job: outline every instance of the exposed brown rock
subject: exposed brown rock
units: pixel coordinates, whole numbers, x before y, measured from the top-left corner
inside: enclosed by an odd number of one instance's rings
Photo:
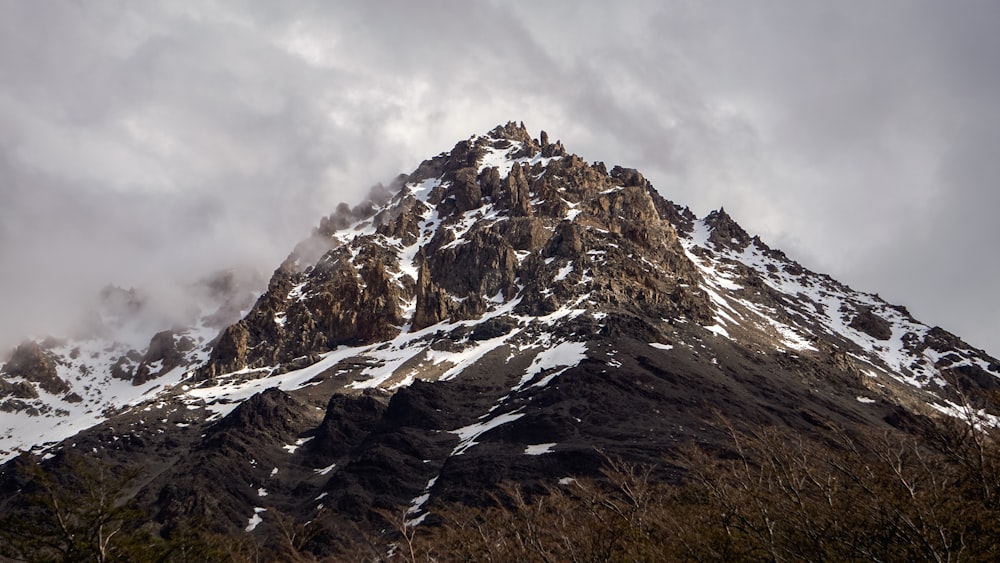
[[[420,218],[430,209],[424,203],[411,196],[406,196],[397,205],[386,210],[376,216],[375,220],[378,227],[378,232],[388,237],[398,238],[407,246],[415,243],[420,235]]]
[[[549,241],[549,249],[547,254],[567,258],[572,258],[580,255],[583,250],[583,242],[582,237],[583,229],[575,223],[569,222],[562,222],[556,229],[555,233]]]
[[[653,202],[661,219],[669,221],[676,231],[686,233],[692,233],[694,222],[696,218],[695,214],[687,207],[682,207],[664,198],[650,186],[647,191]],[[758,243],[759,238],[754,237]]]
[[[872,312],[871,309],[864,309],[854,317],[848,326],[867,334],[878,340],[885,341],[892,337],[892,331],[890,323]]]
[[[552,235],[552,231],[540,217],[517,217],[500,223],[497,227],[499,234],[516,250],[535,251],[543,247]]]
[[[635,169],[618,166],[614,166],[610,174],[611,177],[617,180],[625,187],[639,187],[644,189],[649,187],[649,183],[639,171]]]
[[[116,362],[111,366],[110,371],[111,376],[117,379],[128,381],[132,381],[136,364],[128,359],[125,355],[118,358]]]
[[[181,348],[190,349],[191,345],[190,339],[184,340],[178,337],[174,331],[163,331],[153,335],[148,349],[142,361],[136,369],[132,381],[133,385],[141,385],[160,376],[181,365],[185,361]],[[159,362],[159,368],[154,371],[151,365]]]
[[[480,173],[478,178],[481,188],[481,192],[483,196],[493,198],[498,197],[502,188],[500,175],[497,167],[487,167]]]
[[[451,310],[449,306],[450,300],[448,294],[433,281],[427,262],[424,260],[421,264],[419,271],[416,288],[416,306],[411,325],[413,330],[418,330],[437,323],[449,318]]]
[[[21,377],[28,381],[36,383],[39,387],[52,394],[63,394],[70,390],[69,384],[58,376],[54,359],[48,354],[35,342],[26,342],[15,348],[10,359],[4,367],[3,373],[10,377]]]
[[[0,377],[0,398],[12,397],[18,399],[31,399],[38,398],[38,394],[35,388],[29,383],[25,381],[9,382]]]
[[[454,198],[458,213],[462,213],[480,207],[482,203],[482,194],[477,179],[477,172],[475,167],[466,167],[455,171],[451,178],[452,184],[447,193]]]
[[[430,273],[437,284],[451,294],[459,297],[480,296],[490,297],[498,293],[502,293],[509,298],[514,295],[517,263],[517,259],[514,249],[505,239],[491,228],[475,228],[466,235],[466,242],[457,246],[436,249],[427,259]]]
[[[249,334],[246,321],[242,320],[223,330],[213,348],[211,360],[208,365],[210,376],[239,370],[247,366],[247,354]]]
[[[510,120],[507,124],[500,126],[499,125],[489,132],[488,135],[494,138],[502,139],[506,139],[523,143],[536,151],[539,149],[522,123],[516,124]]]
[[[751,242],[751,238],[745,230],[739,225],[727,214],[722,207],[719,210],[711,212],[705,219],[705,223],[710,227],[711,232],[708,240],[717,246],[731,248],[740,251],[744,250]]]
[[[378,247],[371,246],[368,253],[362,253],[359,257],[362,261],[360,276],[364,284],[364,288],[359,297],[355,338],[363,342],[372,342],[391,339],[399,333],[399,328],[404,322],[401,313],[400,303],[403,298],[401,287],[395,283],[392,272],[398,271],[398,264],[395,257]]]
[[[506,204],[512,217],[523,217],[530,216],[532,212],[531,205],[531,196],[523,170],[521,166],[515,164],[507,177],[502,196],[501,202]]]

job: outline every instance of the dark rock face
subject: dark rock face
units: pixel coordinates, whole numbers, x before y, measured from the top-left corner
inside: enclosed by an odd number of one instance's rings
[[[710,228],[710,234],[709,241],[718,246],[732,248],[741,251],[747,247],[751,242],[751,238],[746,231],[731,218],[721,207],[718,211],[714,211],[706,217],[705,222]]]
[[[254,368],[277,365],[284,358],[293,358],[329,350],[341,344],[371,342],[390,338],[398,333],[403,321],[399,304],[407,290],[412,293],[413,289],[398,285],[392,274],[400,270],[396,258],[371,240],[360,240],[355,247],[334,249],[325,254],[315,266],[300,274],[281,268],[274,275],[267,291],[243,320],[225,329],[220,336],[207,370],[202,370],[203,378],[249,367]],[[293,300],[289,298],[295,287],[299,288]]]
[[[184,359],[182,352],[192,349],[193,345],[189,339],[178,338],[173,331],[162,331],[152,337],[149,347],[132,380],[134,385],[141,385],[181,365]],[[150,366],[158,363],[159,367],[155,372]]]
[[[9,377],[20,377],[37,384],[40,388],[50,393],[58,395],[65,393],[70,390],[69,384],[58,376],[55,362],[36,342],[27,342],[15,348],[10,359],[4,367],[3,374]]]
[[[246,524],[247,506],[259,505],[262,498],[258,490],[266,486],[274,468],[284,466],[281,460],[286,453],[281,447],[296,442],[301,430],[312,422],[301,404],[277,389],[270,389],[248,399],[210,429],[171,470],[152,482],[141,494],[145,501],[156,508],[155,519],[168,524],[188,519],[204,522],[210,529],[227,532],[242,529]]]
[[[110,369],[111,376],[117,379],[131,381],[133,385],[139,386],[162,376],[178,367],[189,365],[185,353],[190,352],[195,348],[195,343],[188,337],[171,330],[167,330],[155,334],[152,338],[145,354],[132,350],[117,359]]]
[[[865,309],[853,318],[849,325],[850,327],[865,333],[878,340],[885,341],[892,337],[892,331],[890,323],[884,319],[876,315],[869,309]]]
[[[5,412],[20,412],[35,408],[29,405],[27,401],[39,398],[38,392],[32,384],[26,381],[9,382],[0,377],[0,411]]]
[[[373,432],[387,409],[388,397],[369,392],[357,397],[340,394],[334,395],[329,401],[324,418],[316,431],[314,440],[308,444],[309,450],[332,461],[338,460],[363,443],[366,438]]]
[[[21,381],[12,383],[0,378],[0,398],[11,397],[18,399],[30,399],[37,398],[38,394],[34,387],[29,382]]]
[[[210,377],[216,373],[222,373],[240,370],[246,365],[247,351],[247,344],[249,335],[246,321],[242,320],[225,328],[220,335],[212,352],[212,368],[209,372]]]

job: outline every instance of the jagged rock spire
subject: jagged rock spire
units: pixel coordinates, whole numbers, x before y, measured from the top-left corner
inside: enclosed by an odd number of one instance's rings
[[[316,233],[330,241],[331,249],[311,267],[278,270],[268,292],[242,323],[224,333],[204,374],[208,377],[235,368],[272,366],[280,357],[322,353],[339,344],[376,342],[394,337],[405,324],[415,331],[445,321],[477,319],[515,298],[526,313],[562,307],[575,296],[586,296],[579,306],[618,303],[628,306],[638,298],[665,317],[681,315],[700,323],[708,320],[710,306],[705,296],[677,290],[681,284],[697,284],[698,273],[685,256],[676,232],[659,210],[672,210],[637,170],[614,166],[609,174],[603,164],[591,166],[542,133],[540,142],[533,140],[524,127],[509,121],[480,136],[461,141],[450,151],[425,162],[395,183],[401,190],[381,205],[359,210],[342,207],[322,224]],[[654,258],[664,269],[639,276],[622,275],[640,255]],[[569,276],[570,284],[557,275],[563,267],[580,273]],[[545,287],[555,281],[562,288],[557,294]],[[370,274],[379,267],[387,272],[380,277]]]
[[[705,224],[709,227],[710,231],[709,241],[716,245],[721,247],[732,248],[740,251],[746,248],[751,242],[751,238],[747,232],[725,211],[721,206],[719,210],[709,213],[704,220]]]

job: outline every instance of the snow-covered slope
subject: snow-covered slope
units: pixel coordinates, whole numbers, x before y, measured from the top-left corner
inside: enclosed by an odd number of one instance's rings
[[[708,328],[719,335],[746,343],[761,341],[761,335],[769,335],[775,348],[802,354],[820,353],[819,347],[841,353],[852,369],[862,374],[871,396],[905,402],[922,401],[937,410],[955,416],[965,416],[961,387],[972,382],[971,388],[994,389],[1000,376],[1000,363],[982,350],[973,347],[939,327],[932,327],[915,320],[904,307],[887,303],[877,295],[856,291],[825,275],[812,272],[772,249],[755,237],[751,239],[723,210],[694,222],[691,231],[682,234],[687,254],[703,274],[702,289],[710,295],[715,305],[715,324]],[[717,231],[727,234],[712,236]]]
[[[8,360],[0,366],[0,461],[9,459],[21,451],[39,451],[172,388],[187,377],[208,359],[212,342],[223,325],[243,315],[258,292],[253,286],[260,281],[256,274],[228,269],[189,287],[191,296],[188,326],[173,326],[151,311],[139,292],[109,286],[101,292],[99,305],[76,337],[28,340],[14,350]]]
[[[181,363],[144,384],[135,384],[131,381],[117,378],[112,375],[112,367],[122,358],[136,352],[126,345],[102,339],[68,340],[43,349],[43,353],[54,365],[56,377],[67,383],[70,390],[65,393],[54,394],[41,387],[23,397],[7,396],[0,405],[0,460],[5,460],[20,451],[30,451],[39,446],[52,445],[104,420],[110,415],[153,396],[159,391],[170,388],[182,380],[190,369],[206,360],[208,343],[218,330],[199,328],[184,330],[179,336],[190,338],[196,347],[184,356]],[[31,381],[22,376],[8,375],[4,380],[15,386],[33,386]],[[155,373],[160,373],[163,360],[149,363],[149,369]]]

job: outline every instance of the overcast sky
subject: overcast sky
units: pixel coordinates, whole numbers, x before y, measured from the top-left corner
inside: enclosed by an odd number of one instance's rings
[[[721,205],[746,228],[808,267],[907,307],[922,321],[943,326],[995,355],[1000,354],[1000,297],[994,289],[1000,273],[1000,70],[1000,2],[866,1],[434,2],[41,2],[0,0],[0,344],[8,345],[25,332],[57,331],[102,284],[161,288],[220,267],[249,263],[269,272],[340,200],[356,204],[373,183],[388,180],[467,137],[512,119],[548,133],[584,158],[639,168],[666,198],[691,207],[700,217]]]

